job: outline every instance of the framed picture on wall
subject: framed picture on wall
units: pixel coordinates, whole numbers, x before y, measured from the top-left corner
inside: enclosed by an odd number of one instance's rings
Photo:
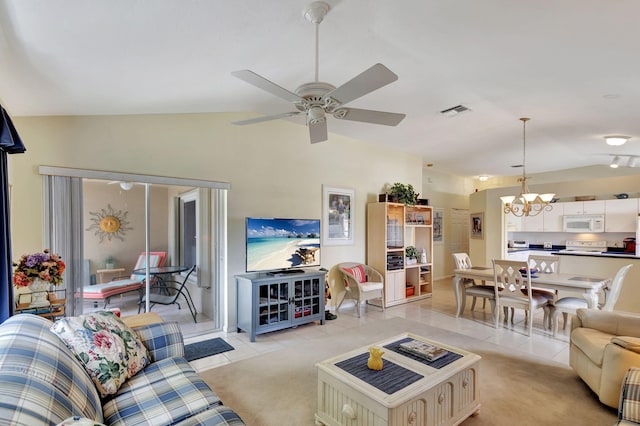
[[[355,190],[348,188],[332,187],[323,185],[323,214],[322,219],[323,233],[323,245],[354,245],[354,218]]]
[[[470,213],[470,237],[476,239],[483,239],[484,222],[483,218],[485,213],[482,212],[478,213]]]
[[[438,208],[433,208],[433,243],[443,243],[444,214],[444,209]]]

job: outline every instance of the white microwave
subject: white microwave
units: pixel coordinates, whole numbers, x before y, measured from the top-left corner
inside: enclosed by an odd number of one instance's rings
[[[600,232],[604,232],[604,226],[605,220],[604,215],[565,215],[563,218],[563,228],[564,232],[584,233],[593,232],[591,233]]]

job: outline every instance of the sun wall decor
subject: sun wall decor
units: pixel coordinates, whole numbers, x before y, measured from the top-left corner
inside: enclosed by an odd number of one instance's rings
[[[124,236],[128,230],[132,230],[134,228],[127,226],[131,223],[127,219],[128,212],[120,210],[116,211],[108,204],[108,209],[102,209],[98,212],[89,212],[91,219],[92,225],[85,230],[89,231],[94,230],[94,235],[98,236],[101,244],[106,238],[109,242],[114,238],[124,241]]]

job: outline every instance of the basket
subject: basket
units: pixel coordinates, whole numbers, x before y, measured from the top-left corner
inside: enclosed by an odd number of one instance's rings
[[[596,196],[592,195],[588,195],[590,196],[575,196],[575,201],[592,201],[596,199]]]

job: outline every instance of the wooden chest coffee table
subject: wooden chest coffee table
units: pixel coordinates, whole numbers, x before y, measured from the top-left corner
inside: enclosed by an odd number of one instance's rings
[[[378,426],[433,425],[457,425],[471,415],[477,414],[480,408],[479,393],[479,365],[481,357],[475,354],[412,334],[405,333],[321,362],[317,364],[318,378],[316,425]],[[445,349],[450,352],[444,357],[431,363],[419,357],[407,354],[398,349],[398,344],[412,339],[422,341]],[[369,355],[369,349],[373,346],[383,349],[384,368],[380,371],[369,370],[366,366]]]

